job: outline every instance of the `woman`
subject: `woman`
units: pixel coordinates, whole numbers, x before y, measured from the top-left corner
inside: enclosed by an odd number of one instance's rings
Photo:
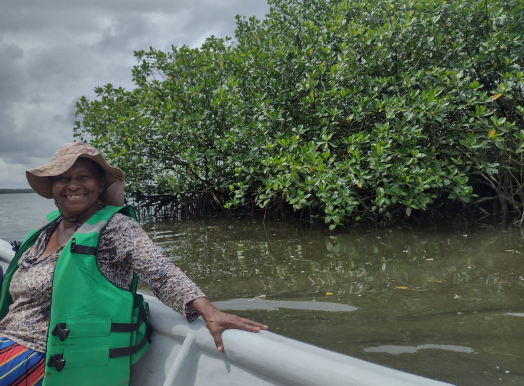
[[[135,221],[132,209],[123,206],[124,175],[121,171],[108,165],[97,149],[76,141],[58,150],[48,164],[26,171],[27,179],[33,189],[43,197],[54,199],[58,209],[47,216],[47,224],[26,237],[5,276],[0,297],[0,385],[125,385],[129,383],[129,368],[147,348],[150,341],[147,307],[136,293],[137,275],[163,303],[185,316],[189,322],[202,315],[219,351],[224,350],[220,333],[225,329],[233,328],[256,332],[268,327],[258,323],[219,311],[191,281],[164,256]]]

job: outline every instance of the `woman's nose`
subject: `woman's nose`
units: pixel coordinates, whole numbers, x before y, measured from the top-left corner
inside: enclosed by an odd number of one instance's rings
[[[67,185],[67,188],[71,190],[76,190],[80,187],[79,183],[76,179],[72,178],[73,179],[70,179]]]

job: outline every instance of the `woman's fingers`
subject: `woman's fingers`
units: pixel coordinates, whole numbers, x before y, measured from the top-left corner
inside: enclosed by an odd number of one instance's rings
[[[242,325],[242,327],[236,327],[234,328],[239,328],[245,330],[255,332],[257,332],[261,330],[267,330],[268,326],[252,321],[247,319],[239,318]]]
[[[238,329],[253,332],[258,332],[263,329],[266,330],[267,326],[250,320],[238,317],[238,316],[225,313],[218,311],[208,320],[206,324],[215,342],[216,347],[219,352],[223,350],[223,342],[221,336],[221,332],[227,329]]]
[[[223,349],[223,342],[221,336],[221,331],[217,331],[213,332],[210,330],[211,333],[213,337],[218,352],[221,352]]]

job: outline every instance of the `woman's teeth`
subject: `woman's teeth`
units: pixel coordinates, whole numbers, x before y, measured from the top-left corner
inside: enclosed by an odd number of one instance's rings
[[[85,195],[76,195],[72,196],[67,196],[68,199],[79,199],[85,197]]]

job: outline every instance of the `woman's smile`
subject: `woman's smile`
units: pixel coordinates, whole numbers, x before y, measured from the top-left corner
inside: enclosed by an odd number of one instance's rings
[[[70,200],[78,200],[83,198],[87,196],[84,194],[82,195],[69,195],[66,197]]]

